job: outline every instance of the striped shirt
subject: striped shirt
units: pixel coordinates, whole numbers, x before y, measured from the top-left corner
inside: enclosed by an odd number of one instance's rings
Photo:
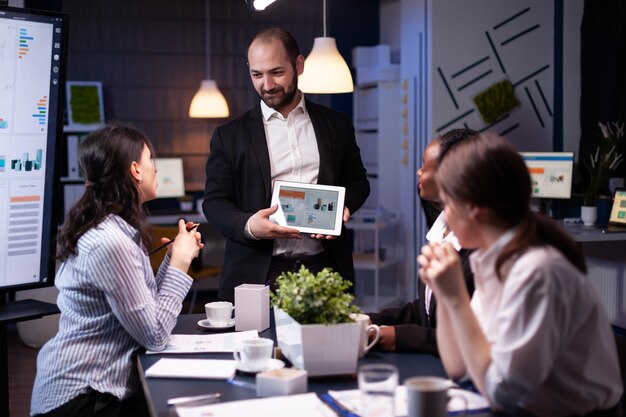
[[[141,348],[160,350],[165,347],[182,306],[182,302],[192,283],[192,279],[179,269],[169,266],[170,255],[166,256],[155,278],[148,257],[142,249],[137,230],[116,215],[110,215],[78,240],[77,254],[64,261],[56,275],[55,283],[60,292],[57,303],[61,312],[58,334],[40,350],[37,362],[37,373],[31,401],[31,414],[45,413],[92,389],[104,393],[109,393],[121,399],[130,395],[140,388],[138,375],[132,360],[133,354]]]

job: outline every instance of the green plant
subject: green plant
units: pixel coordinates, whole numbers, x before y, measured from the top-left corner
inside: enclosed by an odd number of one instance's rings
[[[301,266],[300,270],[295,273],[289,272],[283,273],[276,279],[277,291],[271,293],[272,305],[281,309],[301,324],[333,324],[351,322],[350,314],[361,312],[353,303],[354,295],[344,292],[353,284],[341,277],[339,273],[333,271],[329,268],[325,268],[315,276],[305,266]]]
[[[589,174],[589,180],[585,191],[583,204],[587,206],[591,206],[595,205],[598,195],[606,189],[608,189],[608,180],[610,176],[621,163],[624,157],[620,151],[624,137],[624,123],[613,122],[604,124],[599,121],[598,125],[600,128],[602,135],[595,152],[589,155],[589,161],[585,160],[583,162]]]
[[[494,123],[501,117],[512,110],[520,104],[515,95],[514,88],[510,81],[504,80],[494,84],[479,94],[475,96],[473,100],[477,107],[479,112],[485,123]]]

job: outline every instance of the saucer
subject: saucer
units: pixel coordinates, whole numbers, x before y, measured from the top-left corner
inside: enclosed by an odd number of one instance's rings
[[[252,370],[248,368],[245,364],[237,360],[235,365],[237,370],[246,373],[256,373],[269,370],[280,369],[285,367],[285,363],[281,360],[272,358],[268,363],[267,367],[265,369],[257,370]]]
[[[208,329],[223,329],[230,328],[234,326],[235,326],[235,320],[236,319],[232,318],[224,325],[215,326],[217,325],[211,325],[208,320],[209,319],[203,319],[197,322],[198,326]]]

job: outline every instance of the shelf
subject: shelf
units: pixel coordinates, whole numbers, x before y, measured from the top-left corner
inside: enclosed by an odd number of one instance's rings
[[[377,222],[377,221],[372,222],[356,221],[349,221],[346,225],[346,229],[357,230],[380,230],[394,226],[399,224],[399,220],[393,220],[389,221],[381,221]]]
[[[364,295],[360,296],[356,296],[355,303],[362,311],[367,312],[376,312],[382,309],[391,307],[395,307],[401,304],[404,301],[398,296],[379,296],[377,301],[375,296],[371,295]]]
[[[68,177],[60,177],[60,179],[59,179],[61,183],[81,183],[85,182],[85,179],[84,178]]]
[[[105,125],[88,125],[84,126],[76,125],[64,125],[63,128],[63,132],[66,133],[87,133],[92,132],[104,126]]]
[[[383,261],[375,261],[373,258],[375,254],[373,253],[353,253],[353,261],[355,269],[366,270],[372,270],[381,269],[393,266],[399,263],[399,258],[388,258]],[[366,254],[368,259],[365,259],[361,256]]]

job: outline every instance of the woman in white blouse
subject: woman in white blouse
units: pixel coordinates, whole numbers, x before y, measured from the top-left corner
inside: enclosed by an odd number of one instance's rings
[[[192,281],[186,272],[202,245],[199,234],[183,221],[179,221],[179,231],[155,277],[148,256],[151,237],[143,203],[156,197],[157,182],[152,145],[145,135],[133,128],[115,124],[110,124],[89,135],[79,149],[79,160],[85,179],[85,193],[68,214],[58,239],[58,258],[63,262],[55,278],[55,285],[59,288],[58,305],[61,312],[58,334],[43,347],[38,355],[37,372],[31,403],[31,414],[47,416],[147,416],[147,407],[140,395],[141,389],[133,356],[140,349],[162,350],[166,345]]]
[[[584,259],[579,247],[555,223],[532,212],[529,208],[531,185],[526,166],[516,150],[504,139],[493,134],[484,133],[464,141],[452,149],[440,166],[436,175],[447,223],[464,247],[478,249],[470,258],[476,288],[471,301],[465,286],[457,252],[448,244],[433,244],[423,247],[419,258],[420,276],[433,290],[439,302],[437,337],[441,357],[448,375],[455,379],[469,376],[479,390],[490,402],[494,408],[515,414],[542,416],[619,415],[619,403],[623,390],[614,337],[605,312],[586,275]]]

